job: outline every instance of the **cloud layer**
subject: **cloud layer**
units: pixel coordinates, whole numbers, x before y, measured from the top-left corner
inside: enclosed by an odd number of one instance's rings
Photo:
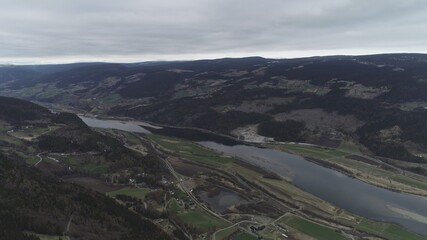
[[[233,0],[127,0],[123,1],[101,0],[13,0],[0,0],[0,62],[56,62],[101,60],[108,61],[138,61],[164,59],[210,58],[214,57],[260,55],[268,57],[285,57],[333,54],[359,54],[385,52],[427,52],[427,2],[423,0],[392,1],[388,0]]]

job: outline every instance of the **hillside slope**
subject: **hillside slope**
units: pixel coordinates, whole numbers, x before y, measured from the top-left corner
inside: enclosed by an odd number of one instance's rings
[[[142,239],[166,239],[170,237],[149,220],[143,218],[104,194],[87,189],[75,184],[66,182],[60,175],[80,175],[85,174],[84,167],[88,165],[99,165],[104,164],[108,167],[105,173],[100,173],[96,176],[107,175],[116,171],[127,170],[131,168],[142,168],[146,170],[158,171],[155,160],[148,156],[142,156],[132,152],[115,139],[100,134],[91,130],[76,116],[72,114],[53,114],[48,109],[26,101],[10,98],[0,97],[0,234],[2,239],[39,239],[34,234],[42,234],[52,236],[69,236],[73,239]],[[86,163],[81,165],[82,169],[76,168],[71,171],[65,166],[60,163],[50,163],[48,152],[83,154],[90,152],[93,157],[88,159]]]
[[[196,127],[232,135],[248,140],[259,139],[258,135],[284,141],[299,141],[336,147],[345,142],[350,142],[375,155],[416,163],[424,163],[427,150],[427,128],[422,122],[427,116],[427,54],[388,54],[364,56],[337,56],[294,59],[266,59],[257,57],[237,59],[225,59],[179,62],[161,62],[150,64],[97,64],[81,66],[51,73],[44,73],[34,79],[4,78],[0,84],[0,94],[71,106],[93,113],[132,117],[163,124]],[[424,167],[415,170],[424,173]],[[265,126],[276,126],[272,130]]]

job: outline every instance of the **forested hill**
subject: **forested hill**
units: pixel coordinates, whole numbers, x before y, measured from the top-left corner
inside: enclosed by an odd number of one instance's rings
[[[336,56],[290,59],[266,59],[258,57],[174,62],[159,62],[132,64],[99,63],[71,65],[0,67],[0,94],[76,107],[92,113],[134,117],[164,124],[203,128],[249,140],[259,136],[270,137],[280,141],[297,141],[337,147],[344,143],[350,143],[362,148],[366,153],[405,161],[421,163],[425,161],[424,155],[427,151],[427,125],[423,124],[427,116],[427,54],[385,54],[362,56]]]
[[[0,155],[0,232],[3,239],[39,239],[30,233],[61,236],[66,230],[68,222],[72,217],[73,223],[74,239],[142,239],[168,239],[169,237],[150,221],[144,219],[120,205],[114,200],[100,193],[85,189],[80,186],[59,181],[54,177],[45,175],[36,169],[24,165],[20,160]]]
[[[13,124],[20,124],[25,121],[38,120],[46,120],[52,117],[52,115],[49,110],[36,104],[26,101],[18,99],[5,97],[0,97],[0,120],[4,120]]]
[[[115,139],[91,130],[76,115],[67,113],[54,114],[47,109],[30,102],[6,97],[0,97],[0,239],[14,240],[23,239],[37,239],[42,235],[62,237],[70,236],[74,239],[96,240],[105,239],[170,239],[167,235],[151,221],[144,218],[120,204],[115,200],[103,194],[66,181],[62,176],[91,176],[100,178],[120,171],[139,168],[148,171],[161,173],[157,162],[153,157],[148,155],[144,156],[137,154],[124,147],[122,143]],[[61,153],[66,156],[80,155],[85,162],[78,165],[66,165],[67,161],[60,162],[47,154],[52,152]],[[102,166],[105,173],[98,170],[92,172],[88,166]]]

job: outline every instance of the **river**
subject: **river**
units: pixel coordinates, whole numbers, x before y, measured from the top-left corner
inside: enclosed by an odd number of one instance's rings
[[[106,128],[116,129],[130,132],[145,133],[151,133],[148,130],[130,121],[107,120],[92,118],[80,115],[79,116],[87,125],[91,127]]]
[[[427,236],[427,198],[413,195],[395,192],[368,184],[354,178],[349,177],[341,173],[306,160],[302,157],[275,150],[243,145],[238,145],[230,146],[215,142],[209,141],[201,141],[200,144],[204,146],[238,158],[253,165],[258,166],[282,176],[292,179],[293,183],[301,189],[352,213],[372,219],[396,223],[422,235]],[[138,125],[131,123],[124,124],[120,121],[108,120],[95,120],[85,117],[81,117],[84,122],[91,127],[110,128],[114,128],[131,132],[138,128],[138,132],[150,132],[140,130]]]

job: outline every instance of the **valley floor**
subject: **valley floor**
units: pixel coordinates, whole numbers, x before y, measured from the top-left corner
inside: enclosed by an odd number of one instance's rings
[[[408,231],[398,225],[370,220],[350,213],[299,189],[288,180],[264,170],[207,148],[191,141],[165,135],[133,133],[108,129],[97,129],[97,131],[120,140],[129,149],[145,156],[151,148],[163,162],[170,175],[164,177],[160,186],[154,188],[131,180],[124,184],[107,183],[96,177],[82,176],[64,179],[104,193],[165,229],[171,236],[181,235],[183,239],[258,239],[325,239],[409,239],[420,240],[425,238]],[[350,143],[335,149],[303,144],[277,144],[272,142],[261,146],[303,156],[316,163],[337,170],[371,184],[398,191],[427,196],[427,186],[425,178],[402,170],[361,154]],[[50,166],[63,165],[83,170],[93,174],[104,174],[105,170],[102,165],[90,165],[78,159],[91,155],[81,156],[74,154],[36,153],[36,157],[28,159],[28,163],[44,169],[47,162]],[[56,126],[51,126],[47,129],[28,129],[22,132],[8,133],[10,140],[40,135],[52,130]],[[38,235],[43,239],[55,238],[55,236]],[[405,211],[397,208],[398,212]]]

